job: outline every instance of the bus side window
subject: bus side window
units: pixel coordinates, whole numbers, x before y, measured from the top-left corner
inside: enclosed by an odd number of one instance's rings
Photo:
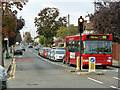
[[[66,43],[66,48],[68,51],[68,46],[69,46],[68,43],[69,45],[69,41],[67,42]]]
[[[68,46],[68,52],[71,52],[71,41],[69,41]]]

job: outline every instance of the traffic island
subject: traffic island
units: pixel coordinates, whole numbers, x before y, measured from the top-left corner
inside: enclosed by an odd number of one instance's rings
[[[68,72],[71,72],[78,75],[104,75],[103,72],[90,72],[87,70],[71,70]]]

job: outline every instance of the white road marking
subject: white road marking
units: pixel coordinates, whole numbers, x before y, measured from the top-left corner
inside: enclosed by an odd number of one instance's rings
[[[118,69],[115,71],[118,72]]]
[[[116,77],[112,77],[115,79],[120,80],[120,78]]]
[[[118,89],[118,88],[114,86],[110,86],[111,88],[115,88]]]
[[[103,84],[103,82],[93,79],[89,77],[88,78],[88,79],[94,81],[98,83]]]

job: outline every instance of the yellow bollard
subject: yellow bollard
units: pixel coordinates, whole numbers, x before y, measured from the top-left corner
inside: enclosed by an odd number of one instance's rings
[[[77,59],[77,68],[75,69],[79,70],[80,68],[80,60],[78,56]]]

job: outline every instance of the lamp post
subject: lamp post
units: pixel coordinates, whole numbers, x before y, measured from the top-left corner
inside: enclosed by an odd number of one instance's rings
[[[69,31],[70,32],[69,28],[70,24],[70,15],[68,13],[68,36],[70,35]]]

